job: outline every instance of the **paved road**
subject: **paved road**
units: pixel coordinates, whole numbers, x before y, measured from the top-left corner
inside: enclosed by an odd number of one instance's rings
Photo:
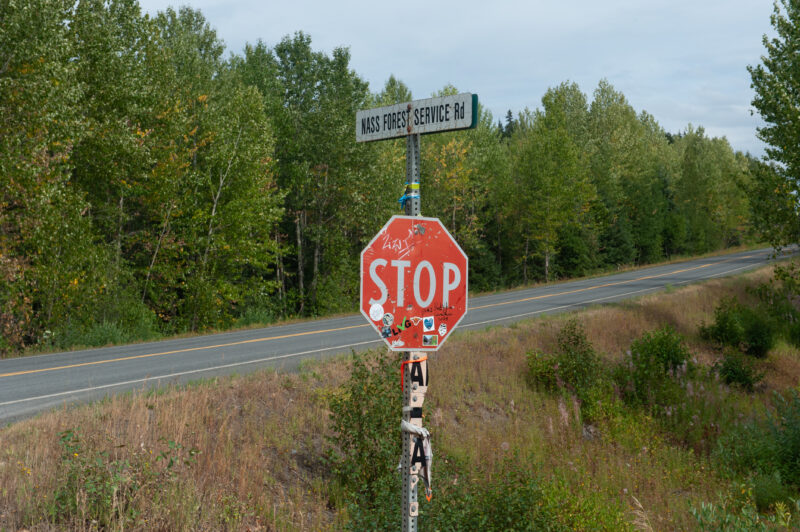
[[[0,360],[0,423],[11,422],[63,404],[99,398],[108,394],[227,374],[248,372],[261,367],[295,368],[302,359],[315,358],[380,346],[382,342],[360,314],[343,317],[205,336],[99,349]],[[556,313],[592,305],[622,300],[666,288],[738,273],[770,263],[771,249],[764,249],[679,263],[600,277],[484,296],[471,299],[468,312],[458,330],[506,324],[541,314]]]

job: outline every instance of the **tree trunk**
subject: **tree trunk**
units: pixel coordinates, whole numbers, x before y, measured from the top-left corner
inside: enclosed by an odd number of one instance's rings
[[[313,257],[312,280],[310,289],[312,298],[312,304],[316,309],[318,284],[319,270],[319,266],[321,251],[321,245],[318,237],[315,242]]]
[[[141,299],[144,304],[146,296],[146,291],[148,287],[150,278],[163,240],[169,229],[169,222],[174,203],[171,203],[165,216],[161,232],[149,266],[147,272]]]
[[[242,132],[242,127],[240,127],[237,133],[237,137],[234,143],[233,150],[224,172],[220,172],[216,191],[212,198],[213,202],[208,225],[206,245],[203,254],[200,271],[200,278],[203,279],[205,275],[209,256],[212,245],[214,232],[214,224],[222,191],[224,190],[232,165],[236,157],[238,146]],[[196,290],[194,308],[191,323],[191,330],[195,332],[197,325],[197,299],[199,294]]]
[[[545,249],[545,283],[549,282],[549,271],[550,255],[549,246],[550,245],[546,244]]]
[[[527,286],[528,280],[528,274],[527,270],[529,247],[529,238],[530,237],[526,236],[525,245],[525,250],[523,260],[523,284]]]
[[[280,234],[276,232],[275,241],[276,241],[277,257],[276,273],[278,284],[278,295],[281,307],[281,314],[285,316],[286,310],[285,306],[286,304],[286,287],[285,272],[283,258],[283,254],[281,249]]]
[[[502,252],[502,238],[501,225],[498,220],[496,224],[497,234],[497,247],[496,258],[501,276],[503,275]]]
[[[302,316],[304,309],[304,267],[303,244],[303,237],[302,235],[304,227],[305,210],[297,213],[295,220],[296,228],[297,252],[297,264],[298,286],[299,304],[298,313]]]

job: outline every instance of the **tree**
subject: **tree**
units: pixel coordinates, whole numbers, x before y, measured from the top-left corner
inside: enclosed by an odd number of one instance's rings
[[[92,309],[88,300],[103,284],[97,281],[98,259],[92,239],[90,221],[85,215],[89,207],[80,193],[70,189],[71,152],[84,133],[83,122],[77,109],[84,87],[76,80],[76,65],[70,59],[74,52],[67,23],[73,16],[72,3],[55,0],[34,0],[27,2],[0,0],[0,164],[0,355],[41,341],[44,332],[69,319],[81,322]]]
[[[595,189],[589,182],[583,170],[580,137],[586,113],[586,102],[576,85],[565,83],[554,89],[550,89],[542,99],[544,111],[527,112],[520,116],[516,132],[511,141],[513,163],[512,175],[518,185],[515,195],[515,208],[518,224],[522,229],[521,239],[524,243],[523,260],[523,281],[527,282],[528,258],[531,254],[530,244],[537,244],[544,261],[543,270],[545,282],[550,280],[550,261],[557,248],[559,234],[564,226],[584,217],[595,195]]]
[[[286,214],[281,228],[294,253],[285,257],[288,270],[294,270],[295,276],[286,279],[287,293],[293,297],[290,313],[311,314],[352,309],[358,298],[357,246],[380,227],[367,223],[385,207],[380,199],[385,193],[369,194],[388,177],[373,174],[375,149],[356,144],[353,132],[353,117],[369,100],[368,84],[349,68],[350,54],[346,48],[335,48],[331,55],[312,50],[310,37],[298,31],[293,37],[285,37],[271,52],[275,63],[277,95],[264,95],[276,134],[277,183],[285,193]]]
[[[782,213],[788,218],[778,224],[786,230],[779,232],[772,231],[768,235],[776,246],[796,242],[798,238],[798,194],[800,190],[800,3],[796,0],[776,0],[770,20],[778,36],[770,39],[765,35],[762,40],[767,53],[762,58],[762,64],[748,67],[755,95],[752,103],[767,125],[758,129],[758,135],[767,145],[766,154],[775,163],[772,167],[783,182],[777,183],[772,179],[763,180],[759,186],[768,188],[758,193],[762,198],[771,194],[783,196],[774,202],[760,201],[755,205],[767,207],[767,211],[756,211],[757,216],[773,219],[778,212]],[[769,206],[776,202],[783,207],[777,212],[769,210]],[[785,204],[790,204],[791,208],[785,208]]]

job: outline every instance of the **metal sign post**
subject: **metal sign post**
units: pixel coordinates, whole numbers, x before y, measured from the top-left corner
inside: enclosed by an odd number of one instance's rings
[[[408,432],[402,431],[401,471],[402,477],[402,532],[416,532],[419,509],[417,494],[418,475],[412,473],[412,453],[416,447],[412,445],[412,440],[415,436]],[[411,134],[406,137],[406,175],[405,214],[409,216],[421,216],[420,177],[420,134]],[[419,426],[422,427],[422,401],[414,414],[420,415],[412,417],[411,394],[412,381],[411,376],[413,357],[419,354],[405,351],[403,357],[403,400],[402,419],[406,424],[419,419]]]
[[[402,479],[402,532],[416,532],[419,512],[418,489],[420,479],[424,483],[426,499],[431,500],[431,465],[432,455],[429,432],[422,426],[422,408],[428,384],[427,351],[438,349],[438,338],[444,338],[453,329],[466,311],[467,257],[453,239],[454,244],[463,260],[463,274],[455,262],[444,263],[442,273],[443,298],[439,307],[440,316],[413,316],[413,327],[420,327],[420,333],[427,332],[419,351],[404,351],[402,364],[403,400],[401,429],[402,437],[402,452],[400,464]],[[356,142],[363,142],[406,137],[406,190],[401,200],[406,216],[421,217],[420,178],[420,135],[455,130],[476,128],[478,116],[478,96],[469,92],[359,111],[356,115]],[[382,321],[382,329],[392,335],[391,327],[397,317],[385,311],[383,305],[388,300],[387,282],[379,278],[378,268],[385,268],[389,264],[397,270],[396,304],[404,301],[405,270],[411,266],[411,261],[405,258],[388,259],[383,257],[372,260],[367,270],[378,295],[365,298],[364,257],[375,239],[362,252],[361,311],[374,326]],[[431,303],[437,292],[434,269],[429,259],[421,262],[415,270],[413,288],[414,298],[418,297],[420,273],[424,268],[428,273],[428,295],[420,305],[433,314],[435,310]],[[447,323],[439,323],[438,336],[433,333],[436,321],[442,316],[455,318],[449,329]],[[463,306],[453,303],[457,298],[448,297],[457,287],[463,290]],[[396,328],[405,332],[412,325],[404,319]],[[426,231],[421,219],[416,230],[421,234]],[[389,347],[406,345],[413,348],[413,343],[395,343]],[[460,309],[460,315],[453,316],[453,308]],[[413,307],[409,305],[401,305],[407,310]],[[442,226],[447,237],[452,238]]]

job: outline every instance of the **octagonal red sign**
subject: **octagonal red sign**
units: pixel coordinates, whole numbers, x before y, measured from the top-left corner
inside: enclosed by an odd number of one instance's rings
[[[360,310],[393,351],[419,350],[435,352],[467,313],[468,258],[447,230],[438,219],[398,215],[392,217],[361,253],[361,287]]]

